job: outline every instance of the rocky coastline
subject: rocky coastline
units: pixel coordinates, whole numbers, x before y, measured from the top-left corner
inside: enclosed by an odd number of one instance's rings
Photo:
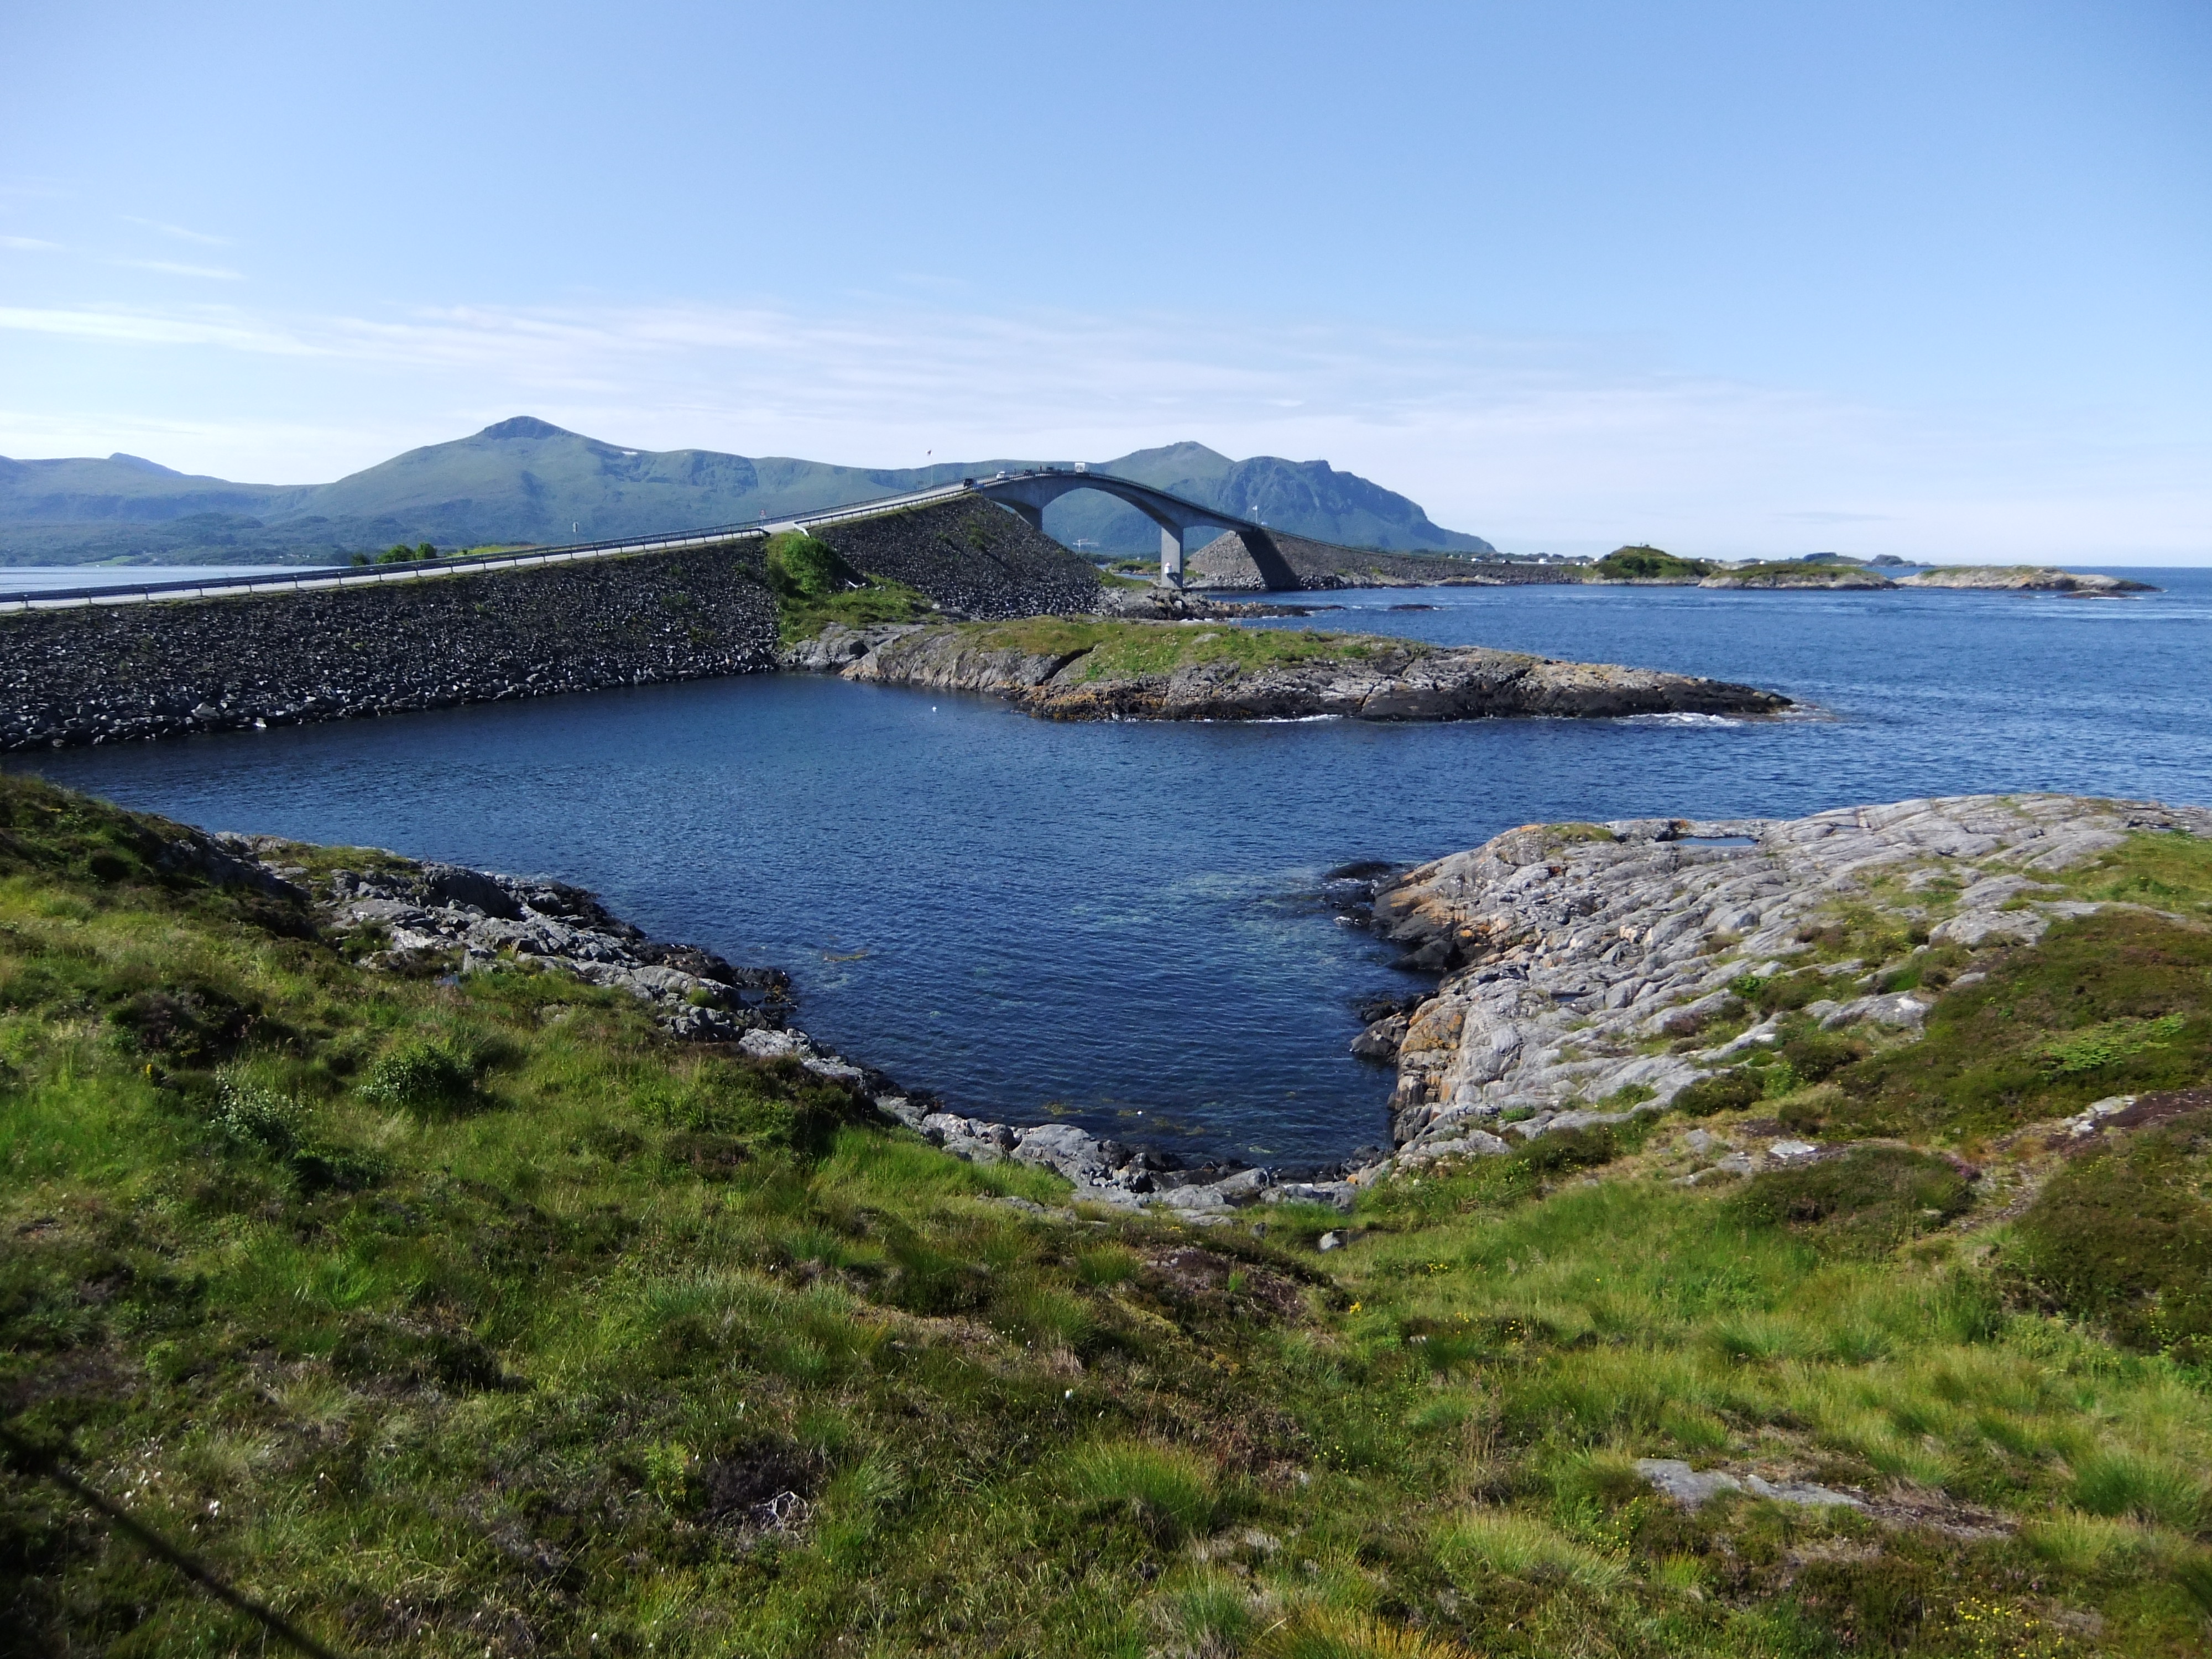
[[[1507,1156],[1547,1135],[1610,1127],[1668,1110],[1686,1089],[1737,1069],[1792,1017],[1887,1046],[1914,1041],[1942,988],[1974,983],[1976,954],[2038,940],[2054,921],[2099,911],[2048,879],[2148,830],[2212,839],[2212,809],[2050,794],[1939,798],[1828,811],[1798,819],[1656,819],[1523,826],[1407,872],[1371,864],[1332,872],[1331,889],[1353,921],[1401,949],[1401,968],[1438,976],[1433,991],[1372,1006],[1352,1052],[1395,1069],[1390,1149],[1370,1148],[1328,1169],[1284,1170],[1178,1155],[1054,1121],[1025,1125],[969,1115],[813,1038],[798,1025],[789,975],[775,967],[738,967],[700,947],[656,942],[573,884],[367,852],[337,867],[317,850],[272,837],[191,833],[165,855],[170,867],[308,901],[370,969],[411,975],[548,971],[638,997],[670,1038],[798,1066],[836,1082],[957,1158],[1047,1167],[1072,1183],[1068,1202],[1162,1212],[1204,1226],[1257,1205],[1301,1202],[1350,1210],[1362,1188],[1449,1159]],[[1745,1146],[1694,1128],[1685,1140],[1692,1181],[1820,1159],[1829,1149],[1778,1131]],[[1886,959],[1822,954],[1843,912],[1893,923]],[[1796,975],[1808,992],[1773,1013],[1746,1008],[1746,988]],[[1882,988],[1917,959],[1947,946],[1966,961],[1897,991]]]
[[[671,1040],[720,1046],[758,1061],[787,1060],[854,1091],[882,1113],[964,1160],[986,1164],[1008,1160],[1052,1169],[1074,1185],[1073,1199],[1127,1209],[1158,1207],[1203,1224],[1252,1202],[1300,1199],[1349,1205],[1353,1188],[1328,1170],[1321,1180],[1289,1180],[1234,1160],[1194,1160],[1160,1149],[1102,1138],[1066,1123],[1016,1126],[950,1112],[934,1094],[903,1088],[885,1073],[819,1042],[798,1027],[789,975],[776,967],[735,965],[702,947],[660,942],[609,912],[595,895],[575,885],[360,849],[332,866],[327,851],[270,836],[189,832],[164,854],[167,868],[307,902],[365,969],[420,976],[507,972],[553,973],[640,999]]]
[[[899,624],[860,630],[834,627],[784,656],[787,665],[837,673],[856,682],[991,695],[1030,714],[1056,720],[1293,720],[1332,717],[1376,721],[1438,721],[1514,716],[1602,717],[1687,713],[1730,716],[1775,716],[1794,707],[1789,697],[1749,686],[1644,669],[1570,662],[1482,647],[1438,647],[1380,635],[1265,635],[1289,642],[1274,658],[1246,656],[1235,641],[1208,654],[1202,647],[1225,636],[1182,633],[1188,623],[1128,623],[1161,632],[1103,638],[1075,629],[1041,640],[951,624]]]
[[[1443,975],[1436,994],[1376,1022],[1358,1039],[1362,1053],[1395,1056],[1394,1158],[1354,1179],[1447,1157],[1499,1155],[1540,1134],[1609,1126],[1666,1109],[1685,1089],[1735,1067],[1760,1046],[1775,1044],[1785,1015],[1746,1003],[1746,991],[1790,976],[1789,1013],[1881,1043],[1911,1040],[1944,984],[1972,983],[1980,952],[2038,940],[2054,921],[2100,910],[2049,879],[2149,830],[2212,839],[2212,809],[2058,795],[1948,797],[1832,811],[1798,819],[1650,820],[1523,826],[1381,884],[1374,902],[1376,929],[1406,951],[1405,966]],[[1717,1147],[1710,1162],[1734,1157],[1746,1168],[1819,1150],[1785,1136],[1764,1151]],[[1865,955],[1837,957],[1837,939],[1875,939]],[[1918,972],[1944,946],[1964,964]]]

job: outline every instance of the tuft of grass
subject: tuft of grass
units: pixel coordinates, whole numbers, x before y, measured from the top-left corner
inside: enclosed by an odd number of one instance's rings
[[[2212,1475],[2168,1455],[2107,1446],[2088,1455],[2075,1466],[2069,1496],[2075,1506],[2092,1516],[2130,1518],[2148,1524],[2169,1528],[2185,1534],[2198,1532],[2212,1516]]]
[[[359,1087],[362,1099],[391,1109],[427,1114],[464,1110],[477,1099],[477,1068],[448,1041],[432,1038],[411,1038],[402,1042],[373,1062]]]
[[[1533,1582],[1557,1581],[1591,1590],[1610,1590],[1620,1585],[1629,1574],[1620,1559],[1568,1538],[1539,1518],[1509,1511],[1475,1511],[1448,1525],[1433,1541],[1436,1560],[1455,1583],[1468,1590],[1481,1589],[1486,1575],[1492,1574]]]
[[[1171,1542],[1209,1528],[1215,1510],[1215,1472],[1210,1462],[1188,1449],[1146,1442],[1109,1442],[1082,1448],[1067,1461],[1066,1489],[1078,1503],[1110,1517],[1125,1518],[1161,1541]]]
[[[1301,1608],[1267,1632],[1253,1651],[1261,1659],[1470,1659],[1470,1650],[1449,1638],[1387,1623],[1374,1617],[1323,1609]]]

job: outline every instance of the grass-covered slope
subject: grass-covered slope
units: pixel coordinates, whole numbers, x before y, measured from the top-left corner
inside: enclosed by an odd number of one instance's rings
[[[2100,1322],[2147,1305],[2133,1258],[2076,1295],[2046,1271],[2066,1192],[2120,1158],[2185,1233],[2206,1208],[2203,1138],[2179,1120],[2042,1180],[2049,1154],[1979,1176],[1904,1143],[1718,1188],[1677,1185],[1675,1137],[1736,1116],[1663,1119],[1643,1143],[1547,1136],[1520,1153],[1391,1182],[1366,1200],[1341,1250],[1315,1248],[1338,1216],[1278,1208],[1211,1228],[1065,1212],[1046,1174],[954,1162],[811,1073],[670,1042],[623,996],[529,970],[404,979],[352,966],[368,940],[330,936],[311,907],[175,846],[174,830],[14,778],[0,785],[0,1401],[8,1430],[341,1651],[421,1654],[1947,1655],[2194,1655],[2212,1632],[2212,1407],[2203,1372],[2153,1328]],[[259,1632],[148,1558],[15,1455],[0,1472],[0,1650],[19,1654],[263,1652]],[[1684,1510],[1636,1474],[1643,1456],[1853,1487],[1870,1507],[1808,1509],[1739,1492]],[[367,855],[299,850],[307,878]]]

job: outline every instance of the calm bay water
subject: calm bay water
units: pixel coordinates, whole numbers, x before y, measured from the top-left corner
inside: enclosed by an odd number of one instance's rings
[[[2212,803],[2212,571],[2136,572],[2168,591],[2124,602],[1936,592],[1783,594],[1568,586],[1358,592],[1297,626],[1349,627],[1705,673],[1771,686],[1820,707],[1824,717],[1756,724],[1685,719],[1382,727],[1335,721],[1258,726],[1049,725],[982,701],[773,675],[13,759],[59,782],[199,824],[356,844],[582,882],[652,933],[792,970],[806,1030],[967,1111],[1030,1120],[1058,1112],[1098,1129],[1279,1162],[1329,1159],[1384,1138],[1389,1075],[1347,1056],[1361,996],[1411,988],[1371,939],[1337,926],[1316,895],[1322,871],[1352,859],[1425,860],[1530,819],[1787,814],[1921,794],[2049,788]]]

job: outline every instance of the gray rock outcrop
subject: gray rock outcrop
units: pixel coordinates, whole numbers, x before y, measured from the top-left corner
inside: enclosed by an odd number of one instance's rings
[[[1607,1123],[1663,1109],[1686,1085],[1729,1066],[1751,1046],[1778,1040],[1772,1018],[1701,1049],[1696,1034],[1729,1006],[1732,981],[1771,975],[1810,957],[1814,939],[1839,902],[1886,907],[1934,939],[1972,945],[2034,939],[2052,920],[2098,908],[2061,897],[2044,878],[2118,845],[2130,832],[2157,829],[2212,838],[2212,810],[2056,795],[1956,797],[1834,811],[1793,820],[1654,820],[1522,827],[1411,872],[1378,891],[1374,926],[1406,951],[1407,964],[1444,975],[1437,993],[1413,1011],[1399,1041],[1393,1122],[1399,1160],[1504,1151],[1505,1139]],[[1860,994],[1812,1001],[1804,1012],[1832,1028],[1856,1024],[1909,1037],[1930,1006],[1927,994],[1878,994],[1867,984]]]

